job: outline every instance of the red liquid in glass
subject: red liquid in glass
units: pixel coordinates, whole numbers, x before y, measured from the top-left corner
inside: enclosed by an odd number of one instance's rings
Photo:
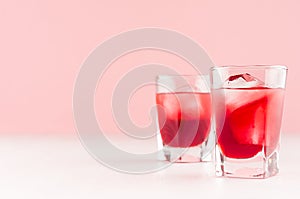
[[[211,113],[211,99],[209,93],[201,93],[181,92],[176,93],[161,93],[156,95],[156,100],[158,107],[158,116],[161,136],[164,144],[169,146],[176,147],[187,147],[196,146],[202,144],[206,139],[210,131]]]
[[[282,109],[277,107],[282,107],[284,93],[283,89],[255,88],[246,88],[242,89],[223,89],[216,92],[225,92],[225,112],[225,120],[220,120],[217,115],[217,135],[218,137],[217,142],[222,152],[226,157],[235,158],[250,158],[254,156],[259,152],[263,151],[266,156],[270,155],[276,148],[279,141],[280,129],[281,123]],[[220,122],[224,122],[223,127]],[[215,113],[219,114],[223,113]]]

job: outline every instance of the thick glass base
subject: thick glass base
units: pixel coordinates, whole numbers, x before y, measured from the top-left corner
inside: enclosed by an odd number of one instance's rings
[[[200,145],[193,147],[186,148],[174,147],[169,146],[165,145],[163,147],[164,155],[166,160],[172,162],[185,163],[212,161],[213,159],[213,154],[212,152],[214,147],[213,140],[213,136],[209,136],[211,137],[205,142]]]
[[[167,161],[173,162],[184,163],[194,162],[211,161],[212,159],[209,155],[203,156],[202,150],[200,146],[198,146],[187,148],[179,148],[167,146],[164,146],[164,155]]]
[[[278,151],[276,150],[270,155],[267,157],[265,157],[263,151],[258,153],[258,154],[251,158],[245,159],[235,159],[224,156],[218,146],[216,146],[216,175],[219,176],[231,177],[242,178],[261,178],[261,179],[270,177],[275,175],[279,172],[278,165]]]

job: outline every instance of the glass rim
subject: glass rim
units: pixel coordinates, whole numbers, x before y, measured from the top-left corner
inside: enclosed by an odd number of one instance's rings
[[[196,75],[190,74],[185,74],[183,75],[157,75],[156,78],[165,78],[180,77],[205,77],[210,75],[207,74],[194,74]]]
[[[267,68],[274,69],[279,69],[288,70],[287,66],[283,65],[268,65],[260,64],[257,64],[253,65],[231,65],[215,66],[210,68],[211,72],[212,70],[223,69],[227,69],[225,68],[232,69],[247,69],[245,68],[253,70],[254,69],[269,69]]]

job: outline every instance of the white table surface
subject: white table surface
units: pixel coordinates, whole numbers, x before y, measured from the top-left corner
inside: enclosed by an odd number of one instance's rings
[[[41,199],[48,198],[83,198],[87,199],[96,198],[180,198],[184,198],[188,197],[195,198],[262,198],[300,198],[300,134],[282,134],[280,157],[280,172],[277,176],[267,179],[248,179],[216,178],[213,173],[213,166],[209,163],[179,164],[174,164],[167,168],[157,172],[143,175],[136,175],[121,173],[110,169],[104,166],[91,157],[82,146],[76,134],[61,135],[57,134],[37,135],[22,134],[14,135],[2,134],[0,138],[0,155],[1,159],[0,170],[0,199],[15,198],[28,198],[33,199],[37,198]]]

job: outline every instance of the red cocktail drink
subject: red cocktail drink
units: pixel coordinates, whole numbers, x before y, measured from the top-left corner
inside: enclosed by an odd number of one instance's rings
[[[191,147],[199,145],[203,143],[206,139],[210,131],[211,113],[211,99],[209,93],[199,93],[179,92],[177,93],[161,93],[156,95],[156,101],[159,106],[158,113],[159,123],[161,136],[164,144],[173,147]]]
[[[160,137],[163,145],[163,152],[166,160],[180,162],[194,162],[207,161],[211,160],[211,155],[215,142],[214,133],[211,133],[211,94],[208,80],[208,76],[196,75],[179,76],[177,75],[163,75],[157,77],[157,88],[156,99],[158,115],[158,124],[160,133]]]
[[[224,92],[225,96],[225,117],[223,127],[217,131],[217,143],[224,156],[231,158],[241,159],[246,158],[251,158],[263,150],[265,157],[273,153],[277,146],[279,141],[282,111],[282,105],[284,94],[284,89],[256,88],[244,88],[242,89],[224,89],[218,92]]]
[[[286,67],[282,66],[225,66],[223,67],[215,67],[211,69],[212,87],[212,102],[213,106],[216,136],[216,176],[222,176],[248,178],[266,178],[274,175],[278,173],[278,162],[281,125],[284,97],[286,74]]]

